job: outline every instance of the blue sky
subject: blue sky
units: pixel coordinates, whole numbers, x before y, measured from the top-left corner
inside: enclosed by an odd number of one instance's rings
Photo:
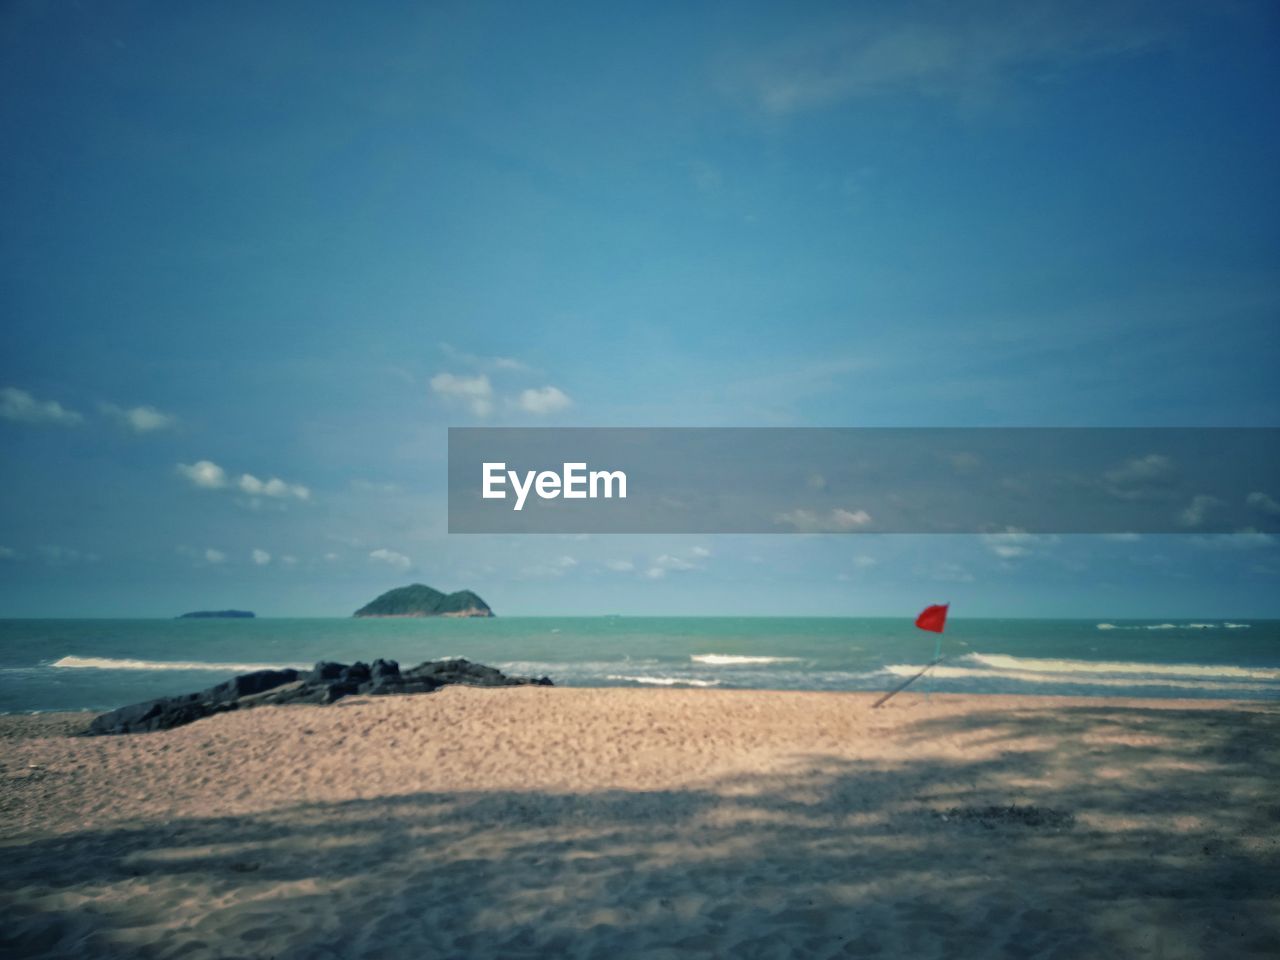
[[[1277,426],[1280,294],[1279,18],[1269,3],[681,4],[372,4],[12,4],[0,8],[0,202],[0,345],[0,615],[167,615],[195,607],[244,606],[269,614],[345,614],[381,590],[409,580],[476,590],[503,613],[893,613],[941,598],[974,615],[1276,616],[1280,557],[1271,538],[727,537],[447,537],[444,434],[448,425],[741,426]]]

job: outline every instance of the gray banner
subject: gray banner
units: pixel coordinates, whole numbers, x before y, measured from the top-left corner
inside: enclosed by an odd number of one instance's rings
[[[1183,533],[1280,532],[1280,428],[451,428],[449,432],[449,529],[451,533],[989,533]]]

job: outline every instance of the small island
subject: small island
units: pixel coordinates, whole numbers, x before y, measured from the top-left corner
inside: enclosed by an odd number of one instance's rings
[[[233,618],[233,619],[254,618],[255,612],[229,609],[228,610],[212,611],[196,611],[185,613],[175,619]]]
[[[446,594],[424,584],[412,584],[387,591],[354,613],[356,618],[381,617],[493,617],[494,613],[478,595],[468,589]]]

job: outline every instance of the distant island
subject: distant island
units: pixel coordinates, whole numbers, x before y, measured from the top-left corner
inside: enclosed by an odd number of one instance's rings
[[[196,611],[185,613],[175,619],[235,618],[255,618],[255,613],[251,611],[245,611],[229,609],[228,610],[212,611]]]
[[[353,617],[494,617],[493,611],[478,595],[468,589],[446,594],[424,584],[412,584],[387,591],[354,613]]]

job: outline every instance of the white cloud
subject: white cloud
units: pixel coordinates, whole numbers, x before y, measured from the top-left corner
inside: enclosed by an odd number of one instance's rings
[[[56,401],[39,401],[26,391],[12,387],[0,388],[0,418],[18,422],[37,424],[46,423],[67,426],[73,426],[83,422],[83,416],[79,413],[64,407]]]
[[[1159,454],[1149,454],[1144,456],[1129,459],[1106,473],[1105,478],[1110,482],[1120,484],[1142,481],[1165,480],[1172,478],[1175,472],[1173,462],[1169,457]]]
[[[1165,493],[1177,478],[1177,468],[1170,458],[1161,454],[1148,454],[1127,460],[1104,473],[1103,478],[1107,491],[1119,499],[1134,500],[1146,498],[1159,493]]]
[[[1177,515],[1177,520],[1180,525],[1187,527],[1198,527],[1203,523],[1209,510],[1220,502],[1217,498],[1202,494],[1194,497],[1189,505]]]
[[[1246,499],[1246,503],[1250,507],[1270,515],[1280,515],[1280,503],[1261,491],[1256,491],[1249,494]]]
[[[226,554],[222,551],[212,548],[207,548],[204,553],[205,560],[211,564],[221,564],[227,559]]]
[[[442,372],[431,378],[430,385],[433,392],[451,402],[461,402],[477,417],[485,417],[493,410],[493,389],[487,375],[468,376]]]
[[[955,562],[943,562],[931,570],[928,575],[935,581],[945,582],[966,583],[973,582],[975,579],[972,573]]]
[[[867,555],[860,555],[853,558],[853,564],[860,569],[869,569],[877,565],[879,561],[875,558]]]
[[[329,552],[324,555],[324,560],[331,562],[335,562],[340,559],[338,554],[334,552]]]
[[[987,102],[994,92],[1029,77],[1044,78],[1063,66],[1115,56],[1166,42],[1172,21],[1159,4],[1139,2],[1097,5],[1009,2],[989,4],[844,5],[834,15],[805,17],[791,30],[772,37],[766,48],[747,51],[730,63],[725,81],[729,91],[745,91],[765,113],[786,114],[900,92],[953,101],[965,106]]]
[[[385,548],[372,550],[368,555],[370,559],[401,570],[408,570],[412,565],[411,558],[401,553]]]
[[[19,555],[14,549],[6,546],[0,545],[0,560],[10,560],[17,559]]]
[[[1029,534],[1015,528],[1011,528],[1001,533],[982,535],[982,542],[987,549],[1000,558],[1007,560],[1029,555],[1036,546],[1058,543],[1057,535],[1037,535]]]
[[[645,572],[645,576],[650,579],[662,579],[670,572],[685,572],[703,569],[701,565],[685,558],[672,554],[662,554],[655,558]],[[703,558],[710,556],[710,552],[702,548],[695,548],[689,552],[696,558]]]
[[[288,483],[274,476],[265,482],[250,474],[246,473],[241,475],[237,482],[237,486],[244,492],[253,496],[264,496],[279,499],[291,498],[305,501],[310,498],[310,490],[305,485]]]
[[[281,562],[286,566],[295,566],[298,562],[297,556],[285,554],[281,558]]]
[[[251,558],[253,563],[260,566],[268,565],[271,561],[271,554],[268,552],[259,548],[255,548],[251,553]]]
[[[191,465],[179,463],[176,468],[179,473],[184,476],[195,486],[206,489],[219,489],[225,487],[227,483],[226,474],[222,467],[209,460],[201,460]]]
[[[1007,533],[1005,534],[992,534],[984,535],[982,539],[987,549],[1003,559],[1010,559],[1023,556],[1029,552],[1025,540],[1025,534]]]
[[[531,369],[527,364],[515,358],[500,356],[488,356],[473,354],[455,348],[447,343],[440,343],[440,350],[452,361],[482,369],[491,369],[497,371],[527,371]]]
[[[573,402],[565,393],[555,386],[548,385],[538,389],[527,389],[521,392],[517,401],[517,406],[523,411],[537,415],[547,415],[559,412],[571,406]]]
[[[1010,559],[1023,556],[1028,552],[1026,548],[1018,545],[1010,544],[989,544],[988,547],[998,556],[1005,559]]]
[[[536,564],[523,568],[520,572],[520,576],[525,579],[556,578],[563,576],[566,572],[578,565],[578,559],[568,555],[563,555],[548,563]]]
[[[1103,539],[1112,542],[1139,542],[1142,538],[1140,534],[1129,532],[1122,532],[1118,533],[1103,534]]]
[[[1246,529],[1229,534],[1209,535],[1199,535],[1188,538],[1197,546],[1209,549],[1228,551],[1262,549],[1269,548],[1277,544],[1276,536],[1250,529]]]
[[[863,528],[872,522],[872,515],[861,509],[851,511],[840,507],[823,513],[799,508],[775,515],[775,522],[789,526],[800,532],[808,533],[829,532],[847,532]]]
[[[654,565],[670,570],[683,571],[698,569],[697,565],[685,559],[673,555],[665,554],[655,558]]]
[[[123,408],[114,404],[104,403],[101,407],[102,412],[128,429],[140,434],[171,428],[177,425],[177,417],[171,414],[165,413],[153,407],[144,405],[130,408]]]
[[[236,502],[255,508],[261,505],[260,497],[282,500],[293,499],[307,501],[311,496],[311,490],[302,484],[288,483],[275,476],[265,481],[249,473],[242,473],[234,483],[234,487],[254,499]],[[226,471],[220,465],[208,460],[200,460],[193,464],[178,464],[176,470],[197,487],[205,489],[224,489],[231,485]]]
[[[636,567],[632,561],[624,559],[613,559],[605,562],[606,568],[612,571],[621,573],[632,572]]]

